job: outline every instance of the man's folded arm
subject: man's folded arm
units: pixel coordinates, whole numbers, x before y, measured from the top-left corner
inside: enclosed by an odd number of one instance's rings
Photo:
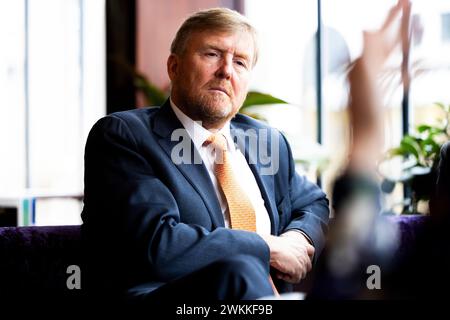
[[[286,205],[289,207],[291,218],[282,232],[293,230],[297,230],[304,234],[306,238],[315,248],[315,260],[323,249],[325,242],[325,235],[328,229],[329,213],[329,202],[324,192],[316,185],[306,179],[306,177],[298,174],[295,169],[295,163],[293,159],[291,150],[289,144],[283,136],[290,162],[289,179],[289,200]]]

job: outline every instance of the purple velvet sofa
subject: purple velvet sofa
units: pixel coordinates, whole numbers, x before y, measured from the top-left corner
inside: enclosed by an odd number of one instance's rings
[[[80,230],[80,226],[53,226],[43,227],[0,227],[0,303],[5,301],[24,302],[47,300],[52,303],[57,301],[80,299],[83,290],[69,289],[66,284],[68,278],[72,273],[67,273],[67,268],[72,265],[80,266],[82,262],[82,256]]]
[[[52,227],[6,227],[0,228],[0,296],[20,299],[31,298],[47,299],[46,297],[65,299],[79,299],[83,294],[83,290],[69,289],[66,284],[68,278],[71,274],[67,272],[67,268],[72,265],[81,266],[83,257],[81,247],[80,226],[54,226]],[[401,244],[399,250],[404,251],[410,250],[418,231],[423,224],[427,217],[416,215],[410,216],[397,216],[389,217],[393,222],[399,225],[401,232]]]

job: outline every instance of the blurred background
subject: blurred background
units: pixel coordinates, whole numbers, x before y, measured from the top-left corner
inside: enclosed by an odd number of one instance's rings
[[[0,221],[0,225],[57,225],[80,224],[83,192],[83,163],[84,145],[90,129],[97,120],[108,113],[156,104],[166,97],[169,84],[166,67],[170,44],[179,25],[191,12],[210,7],[227,7],[241,12],[251,20],[259,31],[261,54],[252,79],[251,91],[269,95],[287,103],[275,103],[270,99],[263,104],[246,108],[247,112],[270,123],[285,133],[292,146],[298,170],[317,182],[329,193],[331,184],[342,166],[349,136],[346,112],[348,88],[345,77],[350,63],[362,52],[362,31],[379,27],[389,8],[396,2],[391,0],[304,0],[69,0],[0,0]],[[414,0],[411,24],[412,45],[408,52],[406,70],[413,80],[406,89],[401,80],[401,65],[405,58],[399,47],[379,81],[385,92],[385,159],[380,164],[380,179],[386,193],[384,209],[387,214],[427,213],[426,196],[417,189],[417,178],[432,177],[437,149],[448,137],[447,133],[450,96],[450,0]]]

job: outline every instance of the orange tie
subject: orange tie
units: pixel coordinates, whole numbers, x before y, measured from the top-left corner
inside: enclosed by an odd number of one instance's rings
[[[215,170],[216,177],[225,196],[228,206],[230,217],[231,228],[236,229],[256,232],[256,218],[255,211],[246,193],[239,184],[233,172],[232,166],[229,157],[229,153],[227,149],[227,143],[225,138],[221,133],[211,135],[205,142],[204,146],[212,145],[216,153]],[[269,280],[276,295],[279,295],[270,275]]]
[[[254,209],[245,191],[241,187],[235,177],[229,157],[229,153],[227,149],[227,145],[225,137],[221,134],[216,134],[211,136],[205,141],[206,145],[211,144],[216,152],[215,171],[216,177],[225,196],[228,206],[230,217],[231,228],[256,232],[256,218]]]

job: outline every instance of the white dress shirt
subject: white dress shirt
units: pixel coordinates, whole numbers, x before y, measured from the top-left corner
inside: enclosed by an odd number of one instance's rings
[[[238,183],[247,194],[255,210],[256,218],[256,229],[258,234],[270,234],[271,226],[269,215],[264,205],[264,201],[257,183],[253,174],[242,152],[234,145],[230,130],[230,122],[227,122],[221,130],[217,131],[223,134],[227,141],[227,146],[229,153],[229,158]],[[230,219],[228,207],[225,197],[220,187],[214,172],[215,155],[211,148],[207,148],[203,146],[204,142],[214,133],[200,126],[199,122],[194,121],[182,112],[170,99],[171,106],[175,114],[186,130],[200,155],[210,177],[220,204],[226,227],[229,228],[230,224]]]

